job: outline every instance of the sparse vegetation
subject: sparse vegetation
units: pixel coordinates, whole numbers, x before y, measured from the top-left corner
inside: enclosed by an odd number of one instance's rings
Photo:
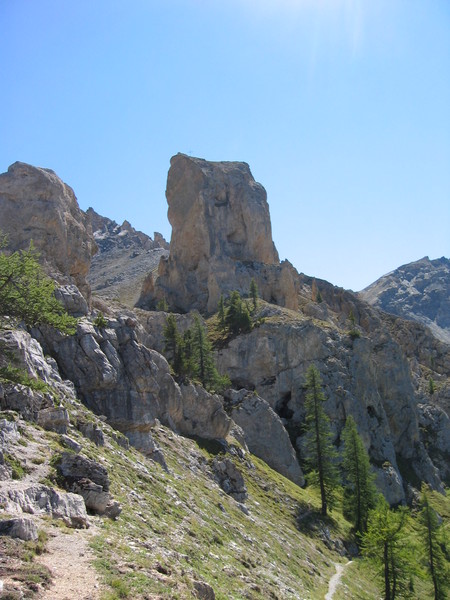
[[[99,312],[97,316],[95,318],[93,322],[94,326],[100,328],[105,328],[108,326],[108,322],[102,312]]]
[[[9,382],[20,384],[30,388],[35,391],[38,391],[44,393],[53,393],[52,388],[46,383],[42,379],[31,377],[23,368],[15,367],[9,363],[0,367],[0,381]]]
[[[169,315],[164,329],[165,349],[168,359],[175,373],[183,378],[189,378],[200,383],[209,391],[220,391],[229,385],[229,378],[219,374],[215,365],[211,344],[207,331],[198,315],[195,315],[193,327],[186,330],[182,337],[179,332],[174,314]]]
[[[7,315],[23,322],[28,326],[47,324],[67,334],[74,334],[76,326],[76,319],[68,315],[63,306],[55,297],[55,282],[47,276],[38,262],[38,254],[31,243],[28,250],[22,250],[7,254],[4,249],[8,242],[4,234],[0,238],[0,315]]]

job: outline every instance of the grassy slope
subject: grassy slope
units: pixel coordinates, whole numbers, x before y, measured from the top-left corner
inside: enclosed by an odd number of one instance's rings
[[[106,460],[114,464],[112,493],[124,503],[124,511],[117,522],[104,521],[104,535],[95,540],[95,548],[99,556],[99,564],[110,584],[121,587],[109,597],[136,597],[145,593],[157,594],[165,598],[190,598],[193,580],[205,581],[214,588],[217,599],[244,598],[262,599],[273,598],[323,598],[328,588],[328,579],[334,572],[334,562],[345,560],[319,540],[321,526],[315,519],[314,509],[319,505],[317,496],[296,486],[253,457],[237,462],[244,474],[249,493],[246,505],[250,512],[246,516],[234,500],[222,492],[206,473],[213,454],[193,441],[181,438],[161,426],[156,433],[169,467],[169,473],[134,453],[116,449]],[[327,523],[331,536],[348,536],[350,526],[337,515]],[[300,531],[296,521],[302,513],[307,514]]]
[[[123,450],[108,433],[112,431],[81,405],[67,405],[74,423],[80,418],[94,420],[105,429],[107,446],[98,448],[72,427],[70,435],[82,443],[85,456],[101,461],[107,467],[111,480],[111,493],[122,503],[123,511],[117,521],[100,519],[102,533],[93,542],[98,568],[109,588],[101,600],[132,599],[193,598],[193,581],[204,581],[212,586],[218,599],[323,599],[328,589],[328,581],[335,571],[335,562],[346,563],[347,559],[337,553],[334,540],[351,540],[350,526],[337,509],[324,524],[318,516],[319,499],[314,490],[299,488],[254,457],[232,457],[244,475],[249,494],[246,504],[250,514],[244,514],[237,503],[223,492],[210,478],[209,464],[219,448],[217,444],[186,439],[161,426],[155,428],[154,435],[164,454],[169,468],[168,472],[133,449]],[[334,598],[371,599],[379,598],[381,588],[371,569],[360,560],[356,560],[345,571]],[[57,434],[45,432],[47,443],[35,461],[37,466],[45,457],[56,456],[64,449]],[[450,517],[450,499],[433,493],[433,502],[447,524]],[[430,582],[415,579],[415,597],[432,598]],[[30,423],[24,432],[21,444],[36,438]],[[421,533],[412,528],[410,534],[417,544]]]

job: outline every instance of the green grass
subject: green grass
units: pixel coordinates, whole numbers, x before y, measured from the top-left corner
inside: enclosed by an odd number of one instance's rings
[[[381,572],[375,573],[373,567],[370,562],[361,558],[357,558],[347,567],[341,580],[341,584],[335,593],[334,600],[352,599],[359,600],[370,600],[381,598],[383,594],[383,576]],[[422,544],[425,534],[414,517],[410,523],[406,532],[405,543],[410,550],[416,572],[412,579],[413,590],[410,598],[430,599],[434,598],[433,587],[426,569],[426,554]],[[450,521],[450,498],[437,492],[430,492],[430,503],[443,519],[446,532]],[[413,517],[416,516],[413,510]]]
[[[106,588],[101,600],[142,599],[149,597],[188,599],[194,597],[194,581],[203,581],[213,586],[217,600],[253,600],[280,599],[323,600],[336,563],[347,563],[332,546],[336,539],[347,545],[354,542],[350,525],[342,515],[340,503],[325,521],[320,515],[320,498],[316,489],[300,488],[271,469],[262,461],[249,454],[243,459],[228,454],[243,473],[249,496],[246,504],[250,515],[245,515],[234,500],[225,494],[212,480],[209,466],[212,459],[223,451],[222,445],[208,440],[184,438],[159,425],[151,433],[165,455],[169,473],[131,448],[126,451],[115,442],[107,425],[102,424],[108,443],[103,447],[98,447],[75,431],[71,434],[82,443],[84,455],[99,461],[107,468],[111,481],[111,494],[122,503],[123,510],[116,522],[106,518],[99,520],[100,534],[92,540],[96,566]],[[381,587],[370,564],[358,558],[346,569],[334,599],[379,599]],[[55,485],[55,465],[62,448],[58,434],[44,432],[48,443],[46,450],[50,458],[51,474],[50,484]],[[450,503],[446,497],[433,493],[431,497],[434,506],[448,524],[450,518]],[[431,598],[430,581],[416,577],[414,582],[416,597]],[[72,420],[88,418],[90,414],[83,406],[69,407]],[[31,558],[27,565],[33,565],[33,555],[45,550],[45,539],[38,547],[26,550]],[[421,533],[412,527],[409,534],[416,542]]]
[[[124,509],[117,521],[102,520],[102,533],[92,544],[98,558],[96,564],[110,590],[103,600],[119,598],[121,593],[133,598],[142,598],[149,594],[157,594],[166,598],[191,598],[194,580],[206,581],[214,588],[217,600],[248,598],[255,600],[295,598],[322,599],[328,588],[328,580],[334,572],[334,562],[343,560],[320,540],[318,515],[320,503],[316,492],[302,489],[273,471],[265,463],[251,456],[244,461],[233,459],[244,474],[249,494],[246,504],[250,512],[248,516],[242,512],[235,501],[220,490],[207,475],[208,463],[217,453],[218,448],[213,444],[181,438],[161,426],[154,434],[166,457],[169,473],[164,472],[158,465],[145,461],[133,450],[102,449],[111,476],[111,490],[116,499],[122,502]],[[349,524],[336,511],[326,523],[332,537],[351,538]],[[304,523],[299,526],[298,515],[310,509],[317,520],[303,529]],[[124,586],[114,590],[118,578]],[[141,463],[145,463],[148,473],[143,473]]]
[[[41,379],[31,377],[24,369],[12,366],[10,363],[5,366],[0,367],[0,381],[20,384],[30,388],[35,391],[52,394],[54,393],[51,387]]]
[[[19,460],[12,455],[13,454],[5,453],[3,455],[6,465],[11,468],[11,475],[13,480],[19,480],[23,478],[29,472],[28,468],[24,467]]]

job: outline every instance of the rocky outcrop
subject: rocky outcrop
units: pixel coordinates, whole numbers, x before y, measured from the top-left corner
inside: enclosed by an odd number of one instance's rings
[[[264,187],[254,181],[247,163],[229,162],[212,162],[179,154],[172,158],[167,185],[168,216],[172,227],[169,259],[161,261],[156,282],[152,275],[146,281],[138,305],[144,308],[155,307],[158,301],[165,298],[172,309],[183,312],[196,308],[202,312],[211,312],[216,309],[221,294],[228,295],[234,288],[247,295],[251,279],[255,278],[261,297],[296,310],[298,303],[297,296],[298,292],[297,273],[288,260],[280,264],[272,238],[269,211]]]
[[[385,275],[359,293],[363,299],[373,305],[387,312],[427,325],[436,337],[445,343],[450,344],[450,259],[444,257],[433,260],[425,257],[420,260],[404,265]]]
[[[5,535],[23,540],[24,541],[34,541],[38,539],[38,532],[36,524],[29,518],[15,518],[11,519],[0,520],[0,535]]]
[[[301,430],[304,419],[305,375],[310,363],[316,363],[321,372],[327,401],[325,406],[331,420],[335,441],[338,445],[347,414],[353,414],[361,436],[374,464],[380,466],[388,462],[392,467],[400,484],[400,493],[396,485],[395,499],[399,501],[404,499],[398,458],[411,463],[423,479],[438,489],[442,489],[439,476],[421,442],[415,394],[407,359],[399,346],[384,329],[374,332],[370,338],[363,335],[354,339],[345,331],[335,326],[323,327],[309,318],[272,307],[269,318],[249,334],[236,337],[218,352],[218,367],[223,372],[227,372],[235,386],[255,390],[284,421],[292,439],[297,439],[297,449],[302,457],[304,451]],[[392,482],[393,478],[381,473],[378,481]]]
[[[222,458],[216,457],[212,462],[211,466],[215,481],[220,485],[224,492],[231,496],[239,503],[244,503],[248,496],[248,493],[243,476],[241,472],[230,458]]]
[[[138,299],[144,280],[149,272],[156,272],[161,258],[168,256],[169,246],[161,234],[155,232],[154,239],[141,232],[134,229],[127,220],[120,226],[114,221],[100,215],[90,207],[86,213],[92,225],[93,234],[99,250],[92,260],[88,280],[94,293],[105,299],[117,299],[127,306],[133,306]]]
[[[0,220],[2,232],[8,235],[8,249],[12,251],[28,248],[31,241],[38,252],[49,273],[63,283],[75,283],[87,299],[91,293],[86,280],[91,258],[97,249],[88,220],[84,212],[80,210],[73,190],[60,179],[52,170],[35,167],[21,162],[17,162],[10,166],[7,172],[0,175]]]
[[[5,510],[11,513],[24,513],[41,515],[45,514],[49,515],[53,518],[58,518],[63,520],[67,526],[77,528],[84,528],[88,527],[88,519],[83,498],[79,494],[61,492],[47,486],[39,484],[36,484],[22,490],[10,490],[0,494],[0,501],[3,505]]]
[[[73,492],[83,497],[87,509],[96,514],[103,515],[113,518],[117,518],[120,514],[122,509],[119,503],[113,498],[109,492],[110,482],[106,468],[95,461],[81,455],[65,452],[61,456],[57,464],[57,468],[64,480],[68,489]]]
[[[265,461],[272,468],[302,487],[305,481],[294,450],[281,420],[264,399],[252,392],[243,389],[238,391],[229,390],[226,395],[227,409],[234,422],[242,429],[244,436],[244,441],[251,453]]]
[[[73,382],[80,397],[86,405],[98,415],[104,415],[112,426],[125,434],[133,445],[144,453],[161,462],[161,457],[151,435],[151,430],[157,420],[184,434],[216,439],[227,436],[231,423],[218,398],[206,392],[203,388],[194,386],[179,386],[172,377],[168,363],[162,355],[138,342],[146,335],[136,319],[131,318],[129,314],[124,313],[108,320],[107,327],[96,327],[87,319],[80,321],[75,336],[65,337],[53,330],[43,329],[34,332],[47,353],[53,356],[65,378]]]

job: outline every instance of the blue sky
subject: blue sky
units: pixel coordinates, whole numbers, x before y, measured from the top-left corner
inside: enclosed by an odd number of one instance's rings
[[[119,222],[128,219],[133,226],[151,235],[156,230],[170,238],[165,189],[170,157],[180,151],[211,160],[247,161],[256,180],[267,189],[274,240],[281,259],[288,258],[300,272],[329,280],[339,286],[359,290],[393,268],[423,257],[450,257],[450,2],[443,0],[87,0],[0,0],[0,172],[17,160],[52,169],[75,190],[81,209],[92,208]]]

